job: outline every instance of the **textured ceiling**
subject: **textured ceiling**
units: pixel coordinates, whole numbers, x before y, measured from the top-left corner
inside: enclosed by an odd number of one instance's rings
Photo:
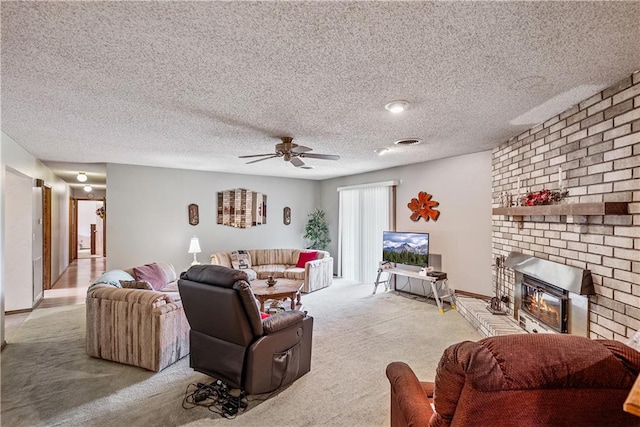
[[[45,161],[83,163],[119,163],[313,179],[322,179],[491,149],[525,129],[561,111],[640,68],[640,2],[100,2],[1,2],[2,130],[32,154]],[[300,170],[278,158],[248,165],[236,156],[272,152],[279,137],[287,135],[318,153],[340,155],[340,161],[304,159],[314,170]],[[382,107],[397,98],[410,101],[410,109],[395,116]],[[407,137],[423,139],[421,145],[397,147],[392,142]],[[384,146],[392,149],[380,157],[373,151]]]

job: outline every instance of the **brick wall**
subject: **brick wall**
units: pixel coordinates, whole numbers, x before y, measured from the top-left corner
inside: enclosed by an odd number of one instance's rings
[[[514,250],[552,261],[591,270],[597,295],[590,298],[590,317],[589,328],[591,337],[624,340],[640,328],[640,73],[636,72],[623,80],[493,149],[492,164],[493,207],[497,207],[501,192],[506,191],[515,194],[519,177],[522,191],[557,190],[559,166],[562,170],[564,187],[569,191],[569,196],[561,203],[610,202],[629,202],[629,215],[583,216],[525,216],[520,224],[508,216],[493,216],[492,227],[493,256],[507,255]],[[513,275],[507,270],[506,282],[511,301],[513,301]]]

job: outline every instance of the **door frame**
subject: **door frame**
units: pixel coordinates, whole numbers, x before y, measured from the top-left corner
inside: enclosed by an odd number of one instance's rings
[[[43,183],[42,188],[42,209],[43,245],[43,290],[51,289],[52,285],[51,274],[52,261],[51,246],[52,224],[52,186]]]
[[[106,196],[101,199],[83,198],[70,197],[69,214],[69,264],[78,258],[78,230],[77,232],[78,224],[78,201],[102,201],[106,213]],[[106,214],[103,220],[103,230],[102,235],[103,257],[107,257],[106,246],[106,231],[107,227],[106,218]]]
[[[77,257],[77,199],[72,197],[69,200],[69,263],[73,262]]]

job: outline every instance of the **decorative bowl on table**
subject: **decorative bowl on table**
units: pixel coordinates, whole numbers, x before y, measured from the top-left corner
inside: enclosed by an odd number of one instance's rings
[[[266,281],[266,283],[268,287],[273,287],[278,282],[274,278],[270,276]]]

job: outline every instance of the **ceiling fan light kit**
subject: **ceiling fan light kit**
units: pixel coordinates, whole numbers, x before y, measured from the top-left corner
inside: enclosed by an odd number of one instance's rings
[[[299,168],[305,166],[305,164],[302,160],[302,158],[310,158],[328,160],[339,160],[340,156],[335,155],[310,153],[311,148],[295,144],[292,137],[281,137],[281,143],[276,144],[274,153],[250,155],[243,155],[238,158],[246,158],[261,157],[261,158],[247,162],[247,164],[256,163],[265,160],[278,157],[283,157],[284,161],[289,162],[294,166]]]

